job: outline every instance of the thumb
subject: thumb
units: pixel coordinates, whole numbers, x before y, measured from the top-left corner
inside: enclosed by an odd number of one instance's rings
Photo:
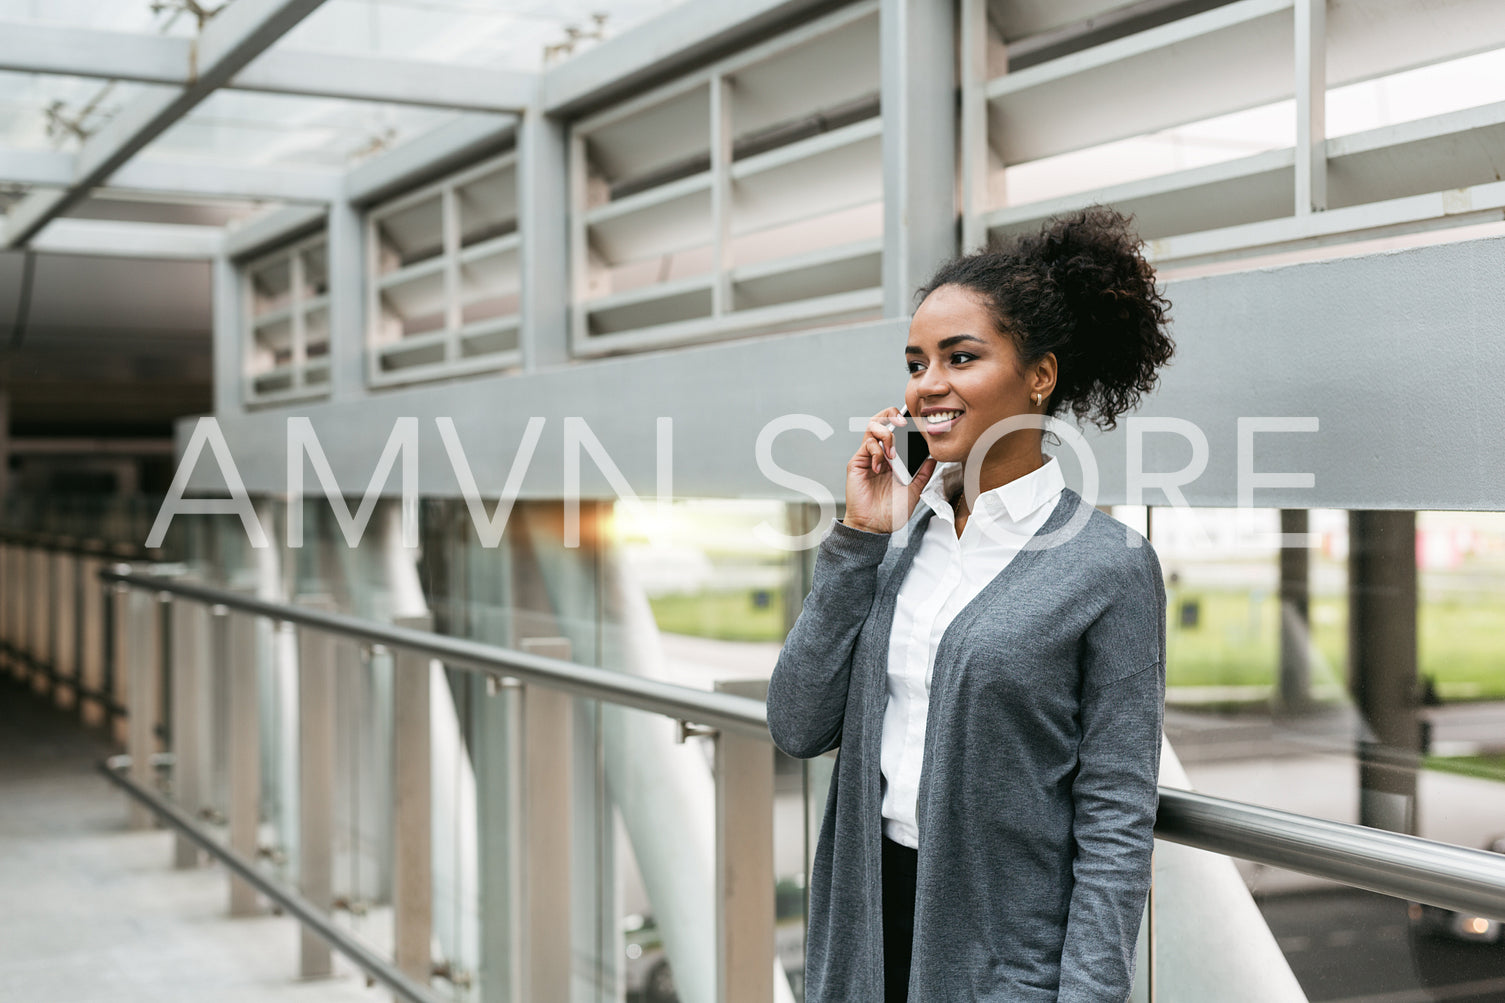
[[[918,503],[921,494],[937,468],[937,460],[931,455],[920,466],[907,487],[910,498],[911,508]]]

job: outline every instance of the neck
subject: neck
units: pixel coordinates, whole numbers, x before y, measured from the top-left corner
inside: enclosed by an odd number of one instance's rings
[[[1038,469],[1046,463],[1046,458],[1037,447],[1020,455],[1011,455],[1000,457],[989,456],[984,460],[979,476],[980,491],[992,490]]]

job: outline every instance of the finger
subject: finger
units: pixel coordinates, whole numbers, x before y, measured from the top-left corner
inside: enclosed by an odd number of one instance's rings
[[[923,461],[907,487],[913,502],[917,503],[921,493],[936,469],[937,463],[935,457],[931,456]]]
[[[894,446],[894,434],[891,428],[875,420],[868,425],[868,434],[879,441],[886,456],[892,458],[897,456]]]

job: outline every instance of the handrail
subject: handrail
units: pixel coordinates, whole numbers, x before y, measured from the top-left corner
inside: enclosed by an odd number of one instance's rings
[[[1505,921],[1505,855],[1343,822],[1332,821],[1161,786],[1155,834],[1161,839],[1311,875],[1402,899],[1439,906],[1464,913]]]
[[[449,637],[411,628],[386,625],[351,616],[263,600],[231,591],[107,567],[100,571],[101,579],[308,627],[371,644],[400,648],[443,661],[447,666],[539,684],[577,696],[598,699],[720,729],[767,739],[768,731],[764,706],[756,700],[699,690],[461,638]]]
[[[1155,832],[1158,838],[1307,874],[1383,894],[1505,921],[1505,856],[1342,822],[1330,821],[1162,786]],[[757,700],[689,688],[422,631],[377,624],[354,617],[262,600],[225,590],[106,567],[100,578],[318,629],[366,642],[417,651],[456,667],[513,677],[588,698],[600,699],[769,740],[764,705]]]
[[[123,773],[130,763],[130,755],[111,756],[97,764],[99,772],[154,812],[174,828],[225,864],[228,868],[295,917],[332,947],[348,958],[372,978],[383,983],[401,999],[413,1003],[441,1003],[440,997],[390,963],[362,942],[333,923],[325,912],[294,891],[269,878],[243,857],[206,833],[180,808],[134,781]]]

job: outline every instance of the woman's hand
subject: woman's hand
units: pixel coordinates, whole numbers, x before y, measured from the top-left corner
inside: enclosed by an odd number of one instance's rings
[[[900,415],[900,408],[890,407],[876,414],[869,422],[862,442],[847,467],[846,490],[846,515],[842,522],[850,528],[877,533],[890,533],[909,518],[936,466],[935,457],[928,457],[908,485],[901,484],[893,472],[894,463],[899,462],[894,442],[897,429],[906,427],[910,419]],[[886,427],[890,423],[897,427],[893,429]]]

